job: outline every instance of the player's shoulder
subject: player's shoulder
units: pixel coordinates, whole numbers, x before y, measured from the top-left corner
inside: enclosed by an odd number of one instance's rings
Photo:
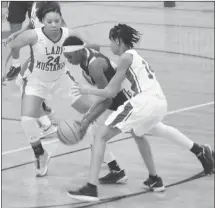
[[[108,64],[106,60],[102,57],[94,57],[93,59],[92,57],[90,64],[89,62],[89,67],[88,67],[90,71],[95,71],[93,70],[97,71],[101,69],[107,68],[108,66]]]
[[[133,54],[132,53],[128,53],[127,51],[123,53],[119,58],[119,63],[124,62],[128,63],[132,63],[133,59]]]

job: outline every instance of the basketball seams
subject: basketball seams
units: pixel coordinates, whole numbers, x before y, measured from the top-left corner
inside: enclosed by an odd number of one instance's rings
[[[73,131],[73,130],[70,126],[66,121],[64,121],[68,126],[73,134],[76,140],[76,143],[79,141],[76,136],[74,132]],[[72,125],[76,128],[74,125],[74,124]]]
[[[61,133],[65,139],[65,140],[69,142],[70,143],[63,142],[65,141],[61,140],[64,144],[68,144],[67,145],[71,143],[63,133],[61,130],[61,128],[58,128],[59,133]],[[59,140],[61,137],[62,136],[59,136]],[[59,127],[60,127],[60,126],[59,125]]]

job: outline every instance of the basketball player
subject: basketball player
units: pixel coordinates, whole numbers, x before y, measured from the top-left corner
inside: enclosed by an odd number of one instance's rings
[[[51,116],[54,112],[44,101],[41,106],[44,111],[44,112],[38,120],[38,123],[42,130],[41,137],[43,139],[44,139],[49,135],[54,133],[58,130],[57,129],[53,121],[50,120],[49,116]],[[38,28],[44,26],[42,22],[40,22],[36,15],[37,8],[42,7],[44,3],[45,4],[52,3],[52,1],[46,1],[42,2],[34,2],[32,6],[29,24],[27,26],[12,34],[11,35],[6,41],[7,44],[12,40],[25,31],[29,29],[33,29]],[[21,71],[18,76],[16,80],[16,84],[21,88],[21,93],[22,91],[23,85],[27,80],[27,78],[31,73],[28,68],[30,61],[31,57],[33,56],[31,46],[30,48],[31,56],[23,65]],[[77,106],[73,107],[79,106],[80,107],[75,109],[78,110],[85,107],[84,105],[80,106],[82,103],[83,98],[79,101],[72,103]],[[9,60],[10,56],[12,55],[12,58],[14,53],[13,53],[9,54],[6,60]],[[65,22],[63,18],[62,19],[62,26],[65,26]]]
[[[95,50],[85,47],[83,42],[79,37],[69,36],[65,41],[63,45],[63,49],[64,55],[67,58],[68,62],[74,65],[78,65],[81,67],[83,76],[90,85],[97,87],[101,89],[105,88],[115,73],[114,63],[112,63],[109,59],[99,52]],[[112,99],[106,99],[105,103],[97,108],[97,110],[90,109],[87,113],[92,115],[85,115],[85,129],[107,109],[111,112],[117,110],[118,106],[122,105],[128,98],[127,97],[128,95],[123,90],[118,93],[116,97]],[[107,161],[110,172],[106,177],[100,179],[100,183],[123,183],[128,180],[124,170],[120,168],[112,154],[106,151],[107,153],[105,156],[105,161]],[[98,132],[98,128],[94,128],[95,131]]]
[[[43,25],[38,19],[36,15],[37,8],[43,4],[48,3],[52,3],[50,2],[32,2],[33,4],[31,10],[31,14],[29,15],[30,19],[28,24],[27,25],[16,32],[11,34],[6,40],[6,44],[7,44],[17,37],[19,35],[25,31],[29,29],[33,29],[42,27]],[[49,115],[53,114],[53,110],[43,102],[41,106],[44,111],[44,115],[41,116],[38,120],[39,124],[42,129],[41,138],[45,138],[49,135],[55,133],[57,130],[56,126],[53,123],[50,119],[48,115]],[[16,83],[20,88],[22,93],[22,87],[27,78],[27,76],[31,73],[28,68],[30,62],[30,58],[26,60],[26,61],[23,65],[21,70],[17,77],[16,82]],[[6,60],[8,60],[12,55],[12,60],[14,59],[14,55],[19,58],[19,54],[18,52],[18,57],[16,54],[17,51],[14,53],[11,51]],[[9,76],[9,78],[8,79],[6,78],[5,80],[11,80],[10,71],[5,77]],[[33,56],[32,53],[31,46],[30,48],[31,56]],[[16,68],[11,67],[15,70],[16,72]]]
[[[26,17],[26,13],[28,13],[29,18],[30,17],[31,7],[33,2],[31,1],[9,1],[8,4],[7,19],[10,25],[10,31],[12,34],[15,33],[21,29],[22,27],[23,22],[24,22]],[[3,81],[6,80],[11,80],[15,78],[19,73],[21,69],[21,65],[19,59],[19,50],[14,50],[12,55],[13,57],[12,61],[12,65],[9,71],[5,77],[4,77]],[[14,35],[10,36],[12,37]]]
[[[130,94],[133,96],[128,100],[109,116],[105,123],[106,125],[100,135],[96,135],[94,142],[94,147],[92,153],[89,182],[77,191],[67,191],[70,197],[82,200],[91,201],[95,201],[99,200],[97,190],[97,182],[101,164],[104,156],[106,142],[111,138],[122,132],[129,132],[133,135],[143,159],[149,171],[149,178],[143,183],[146,187],[155,191],[164,191],[165,188],[161,178],[157,175],[154,164],[151,152],[150,147],[145,141],[144,135],[150,131],[155,136],[160,136],[175,140],[188,148],[195,154],[202,164],[203,167],[206,174],[211,174],[214,167],[211,148],[205,145],[201,146],[191,141],[184,135],[180,132],[172,127],[167,126],[161,123],[163,118],[167,112],[167,102],[159,83],[156,78],[154,73],[150,68],[147,62],[133,49],[133,45],[139,41],[140,35],[138,31],[127,25],[123,24],[119,24],[110,30],[109,36],[111,49],[114,54],[119,56],[119,60],[116,73],[109,83],[104,89],[88,88],[77,86],[73,86],[73,93],[75,92],[83,94],[91,94],[99,96],[104,100],[108,98],[113,98],[120,91],[122,82],[127,78],[130,82]]]
[[[75,31],[67,28],[61,27],[62,23],[61,10],[59,5],[56,1],[51,3],[46,3],[37,9],[37,16],[40,22],[44,23],[44,27],[34,29],[25,31],[9,44],[8,45],[11,50],[20,49],[28,45],[32,47],[34,57],[32,57],[29,69],[31,73],[28,77],[25,83],[21,107],[21,124],[25,134],[28,139],[36,158],[36,176],[41,177],[46,175],[48,168],[48,163],[50,159],[50,154],[42,146],[40,138],[40,129],[36,120],[41,116],[41,105],[44,100],[51,99],[53,94],[57,92],[63,82],[70,79],[66,74],[66,60],[63,54],[62,45],[66,38],[72,35],[79,36]]]

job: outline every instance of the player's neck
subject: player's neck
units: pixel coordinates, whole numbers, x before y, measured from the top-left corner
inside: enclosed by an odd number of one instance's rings
[[[118,55],[120,56],[126,51],[132,49],[130,48],[123,44],[123,45],[120,46]]]
[[[46,31],[48,30],[44,27],[43,30],[44,34],[50,39],[54,41],[54,40],[59,39],[59,38],[61,35],[61,31],[60,30],[55,32]]]

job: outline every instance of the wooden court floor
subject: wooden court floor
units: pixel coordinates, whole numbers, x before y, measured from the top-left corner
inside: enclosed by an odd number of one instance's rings
[[[87,181],[89,166],[90,154],[89,145],[91,141],[91,136],[87,135],[86,140],[79,144],[70,147],[60,144],[55,136],[43,142],[45,149],[53,153],[49,168],[48,176],[41,178],[35,178],[32,152],[22,131],[20,123],[20,97],[19,90],[13,82],[2,88],[2,164],[2,208],[9,208],[15,207],[24,208],[55,207],[62,208],[88,207],[111,208],[210,208],[214,207],[214,176],[202,177],[176,184],[202,171],[201,165],[189,151],[171,141],[162,138],[148,137],[154,156],[156,166],[159,173],[168,187],[165,193],[158,194],[144,192],[142,183],[148,174],[133,140],[127,135],[122,135],[112,140],[108,147],[114,153],[120,164],[125,170],[129,178],[128,183],[124,185],[99,185],[99,195],[103,200],[101,204],[80,203],[67,197],[66,191],[71,188],[78,188]],[[102,45],[101,51],[113,60],[117,58],[112,55],[108,47],[108,33],[110,28],[119,21],[129,23],[143,33],[143,38],[137,47],[140,54],[149,62],[156,73],[166,95],[169,105],[169,112],[163,123],[176,127],[196,142],[203,144],[209,144],[214,148],[214,47],[214,22],[211,4],[201,2],[192,4],[179,2],[177,10],[164,10],[160,2],[146,3],[90,3],[69,3],[62,3],[62,12],[66,22],[70,28],[76,27],[80,34],[88,40]],[[71,117],[75,119],[81,116],[71,108],[68,99],[60,99],[56,96],[50,104],[55,110],[57,119],[62,119]],[[75,77],[81,82],[82,78],[78,67],[70,66]],[[2,36],[6,35],[9,26],[3,20],[2,25]],[[22,49],[21,54],[22,61],[28,58],[28,49]],[[112,197],[129,195],[119,200],[110,199]],[[100,175],[107,173],[107,167],[103,166]],[[2,62],[4,62],[5,56],[4,49],[2,53]]]

